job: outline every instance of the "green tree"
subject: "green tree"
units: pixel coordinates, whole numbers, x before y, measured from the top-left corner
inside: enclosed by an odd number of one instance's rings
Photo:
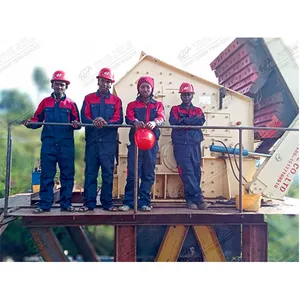
[[[299,216],[293,215],[266,215],[266,219],[268,224],[268,260],[271,262],[299,262]]]
[[[0,111],[2,111],[2,122],[9,122],[20,121],[28,118],[32,115],[34,111],[34,107],[31,99],[29,95],[25,93],[21,92],[16,89],[11,89],[9,90],[2,90],[0,99]],[[7,127],[5,126],[1,126],[1,131]]]
[[[40,93],[43,92],[47,92],[49,89],[49,83],[50,81],[44,70],[40,67],[36,67],[33,71],[33,80],[37,88]]]

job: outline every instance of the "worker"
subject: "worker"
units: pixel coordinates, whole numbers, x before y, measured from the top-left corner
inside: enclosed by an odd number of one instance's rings
[[[183,184],[187,208],[192,209],[205,209],[210,205],[204,201],[202,191],[200,186],[201,176],[201,153],[200,146],[203,136],[201,129],[183,128],[184,129],[173,128],[171,136],[174,150],[174,155],[177,165],[179,174]],[[205,123],[205,117],[201,108],[197,107],[192,104],[192,100],[195,93],[193,85],[184,81],[180,87],[179,91],[182,102],[182,105],[173,106],[171,109],[169,120],[170,125],[178,125],[201,126]]]
[[[42,125],[33,124],[36,122],[72,123],[72,127],[68,126],[44,125],[41,135],[42,146],[41,147],[41,162],[40,193],[40,199],[38,203],[38,207],[32,213],[42,213],[50,210],[52,206],[54,198],[53,193],[54,183],[54,179],[56,172],[56,165],[58,164],[60,171],[60,205],[61,211],[72,212],[75,210],[71,203],[74,180],[75,167],[74,166],[74,129],[80,129],[80,123],[79,112],[76,103],[67,97],[65,92],[70,83],[64,71],[59,70],[54,72],[51,81],[53,92],[50,97],[43,99],[31,119],[22,121],[23,125],[28,128],[35,129],[40,128]]]
[[[113,204],[112,197],[113,179],[116,150],[118,146],[118,128],[106,127],[102,127],[108,124],[123,124],[123,115],[122,102],[120,98],[110,93],[111,86],[114,81],[114,76],[112,72],[109,68],[102,68],[96,78],[98,82],[98,88],[97,92],[89,94],[85,97],[81,111],[81,115],[82,123],[95,125],[85,127],[85,139],[86,143],[85,154],[85,171],[84,194],[84,205],[78,209],[81,213],[89,210],[93,210],[96,206],[97,188],[97,180],[99,168],[101,167],[102,181],[100,199],[103,210],[114,211],[118,210]]]
[[[127,211],[134,207],[134,152],[135,147],[134,136],[135,129],[145,128],[153,131],[156,140],[152,148],[148,150],[139,150],[138,159],[138,175],[141,181],[138,191],[139,200],[138,201],[138,208],[142,211],[152,211],[151,204],[150,193],[155,177],[155,167],[158,150],[158,140],[160,135],[160,131],[157,127],[157,125],[161,125],[165,120],[164,107],[162,103],[157,101],[153,98],[154,84],[154,79],[148,76],[144,76],[139,78],[137,86],[138,94],[136,100],[129,103],[127,107],[125,120],[127,124],[134,125],[135,128],[131,128],[129,135],[130,144],[128,147],[128,158],[127,165],[128,171],[123,204],[118,210]]]

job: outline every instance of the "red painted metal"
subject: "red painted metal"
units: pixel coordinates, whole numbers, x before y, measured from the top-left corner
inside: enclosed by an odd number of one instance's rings
[[[52,209],[50,213],[39,215],[32,214],[32,208],[22,208],[12,214],[16,216],[22,216],[23,225],[27,227],[76,226],[101,225],[103,224],[112,225],[166,225],[183,224],[187,225],[202,224],[227,224],[231,225],[236,224],[242,224],[261,223],[264,219],[264,213],[246,214],[241,214],[234,208],[229,208],[215,208],[210,211],[194,211],[184,208],[156,208],[150,213],[140,213],[134,214],[132,212],[108,212],[100,209],[96,209],[92,212],[80,213],[63,213],[58,209]]]
[[[238,73],[243,70],[246,66],[250,65],[252,61],[251,62],[250,56],[248,56],[246,57],[236,64],[234,65],[227,71],[221,76],[219,78],[219,83],[221,84],[230,78],[235,74]]]
[[[258,133],[263,139],[267,138],[271,138],[276,136],[278,132],[277,130],[259,130]],[[282,121],[279,120],[276,115],[273,115],[271,121],[267,123],[266,122],[266,127],[282,127],[283,125]]]
[[[240,89],[235,90],[239,93],[244,94],[245,94],[249,92],[253,84],[254,83],[250,83],[250,84]]]
[[[224,82],[223,84],[227,86],[231,87],[240,82],[247,77],[248,77],[253,74],[258,73],[257,68],[254,66],[256,65],[250,65],[246,67],[243,70],[236,74],[232,77]]]
[[[277,103],[273,104],[270,104],[270,105],[260,109],[261,110],[255,110],[254,119],[254,126],[260,127],[256,124],[262,121],[260,120],[259,119],[263,116],[269,116],[269,118],[271,118],[273,114],[278,113],[276,114],[282,115],[283,112],[286,107],[284,103]]]
[[[215,73],[216,77],[219,77],[232,67],[234,65],[250,54],[250,53],[252,50],[248,45],[244,45],[225,61],[215,70]]]
[[[65,262],[69,261],[65,254],[64,253],[62,248],[52,229],[50,228],[37,227],[35,228],[29,228],[29,230],[42,256],[44,261],[47,262]]]
[[[267,223],[259,225],[242,225],[242,261],[247,262],[268,262],[268,230]]]
[[[229,88],[233,90],[237,90],[249,85],[250,84],[252,85],[257,79],[259,74],[255,73],[249,76],[250,77],[245,78],[233,86],[231,86],[224,84],[224,86]]]
[[[79,225],[78,227],[72,226],[68,226],[66,227],[75,245],[79,252],[83,257],[86,262],[97,262],[99,261],[96,250],[95,249],[93,245],[90,241],[84,230]]]
[[[211,69],[214,70],[219,66],[229,57],[241,47],[246,42],[245,39],[240,38],[236,38],[224,51],[223,50],[220,54],[210,65]]]
[[[136,260],[136,226],[116,226],[115,229],[115,261],[118,262],[135,262]]]

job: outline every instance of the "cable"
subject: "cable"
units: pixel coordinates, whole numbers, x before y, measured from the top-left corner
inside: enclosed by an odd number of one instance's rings
[[[238,144],[239,146],[239,144],[238,142],[234,147],[233,153],[234,155],[234,159],[236,167],[238,170],[239,171],[240,171],[239,167],[237,163],[236,158],[235,150]],[[248,182],[242,174],[242,178],[245,180],[246,184]]]
[[[229,160],[233,174],[237,181],[240,182],[239,179],[236,174],[233,167],[230,155],[227,147],[223,142],[219,140],[215,140],[214,142],[218,142],[222,144],[225,148],[226,149]],[[245,186],[243,183],[241,184],[244,186]]]

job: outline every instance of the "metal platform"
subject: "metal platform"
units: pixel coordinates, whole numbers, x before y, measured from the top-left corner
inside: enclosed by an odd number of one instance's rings
[[[177,207],[181,205],[176,203],[176,207],[158,207],[169,204],[156,204],[151,212],[140,212],[134,213],[134,211],[122,212],[109,212],[97,207],[93,211],[89,211],[84,213],[78,212],[69,213],[60,211],[58,207],[52,208],[50,212],[46,212],[42,214],[36,214],[32,213],[34,207],[20,208],[10,213],[9,216],[22,217],[23,225],[28,227],[71,226],[96,225],[106,224],[109,225],[160,225],[185,224],[185,225],[200,224],[252,224],[264,222],[264,215],[269,214],[299,214],[298,206],[280,203],[275,206],[267,206],[263,207],[257,212],[245,212],[241,214],[235,207],[226,207],[215,204],[206,210],[192,210],[182,207]]]

